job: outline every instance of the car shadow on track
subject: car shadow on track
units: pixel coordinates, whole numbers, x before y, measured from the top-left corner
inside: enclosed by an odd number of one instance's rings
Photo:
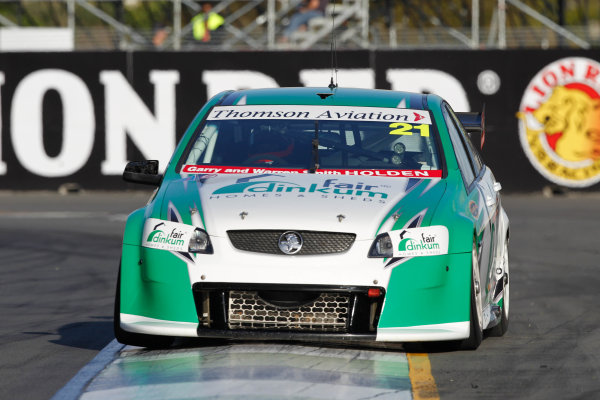
[[[90,317],[97,320],[92,321],[78,322],[65,325],[58,328],[57,332],[61,337],[58,339],[49,340],[49,342],[65,346],[94,350],[101,350],[114,338],[112,317],[102,316]]]

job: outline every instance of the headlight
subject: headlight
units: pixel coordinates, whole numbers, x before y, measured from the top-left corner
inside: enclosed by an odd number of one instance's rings
[[[213,252],[212,246],[208,234],[204,230],[197,228],[192,234],[189,244],[189,252],[193,253],[197,253],[212,254]]]
[[[393,255],[393,246],[392,241],[390,237],[387,233],[385,233],[377,236],[377,237],[373,243],[369,252],[369,257],[387,258],[391,258]]]

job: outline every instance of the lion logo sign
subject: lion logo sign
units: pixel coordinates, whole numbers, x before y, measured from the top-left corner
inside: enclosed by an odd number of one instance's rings
[[[545,177],[552,182],[569,187],[588,187],[600,181],[600,94],[600,64],[586,58],[565,58],[557,61],[549,65],[537,74],[527,87],[518,113],[521,144],[533,166]]]

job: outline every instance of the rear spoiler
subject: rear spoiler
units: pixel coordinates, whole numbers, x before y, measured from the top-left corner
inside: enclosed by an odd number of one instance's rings
[[[484,148],[483,147],[485,140],[485,104],[481,112],[457,112],[456,115],[472,140],[478,133],[480,136],[480,148]]]

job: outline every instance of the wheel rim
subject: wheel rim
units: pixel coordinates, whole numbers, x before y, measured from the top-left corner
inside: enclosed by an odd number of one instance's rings
[[[475,299],[477,316],[479,328],[482,332],[483,328],[483,315],[481,295],[481,288],[478,258],[475,241],[473,245],[472,258],[472,272],[474,295]]]

